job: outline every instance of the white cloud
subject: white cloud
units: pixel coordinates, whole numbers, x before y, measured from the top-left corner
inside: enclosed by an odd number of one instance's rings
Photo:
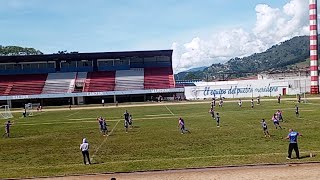
[[[205,39],[201,39],[198,37],[193,38],[189,43],[181,43],[175,42],[172,44],[173,54],[173,67],[175,72],[182,71],[193,67],[204,66],[208,66],[214,63],[224,62],[233,57],[241,57],[264,51],[273,45],[299,35],[307,35],[309,32],[308,25],[308,1],[304,0],[291,0],[281,8],[273,8],[266,4],[258,4],[255,9],[256,13],[256,22],[251,31],[246,31],[242,28],[221,31],[212,35],[212,36]]]

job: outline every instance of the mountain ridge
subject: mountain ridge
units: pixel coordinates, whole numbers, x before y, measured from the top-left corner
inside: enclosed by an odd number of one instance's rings
[[[309,56],[309,36],[296,36],[289,40],[274,45],[265,51],[260,53],[255,53],[249,56],[244,57],[240,58],[238,57],[232,58],[225,63],[213,64],[207,68],[203,70],[192,72],[181,72],[175,75],[176,79],[181,80],[201,79],[204,80],[224,80],[223,76],[227,75],[232,78],[245,77],[249,75],[257,74],[262,72],[275,71],[286,71],[293,67],[292,65],[305,61]]]

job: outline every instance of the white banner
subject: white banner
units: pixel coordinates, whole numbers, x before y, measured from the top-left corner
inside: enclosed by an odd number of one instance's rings
[[[186,98],[190,100],[199,99],[210,99],[214,97],[218,98],[222,97],[227,98],[234,98],[266,96],[276,96],[280,94],[288,94],[289,87],[289,83],[284,81],[260,80],[251,80],[247,81],[233,81],[219,82],[214,85],[210,84],[211,85],[206,85],[202,84],[199,86],[185,87],[185,94]]]

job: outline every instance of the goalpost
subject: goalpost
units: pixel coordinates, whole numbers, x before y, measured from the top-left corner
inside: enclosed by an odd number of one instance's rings
[[[28,103],[26,104],[25,105],[25,109],[26,117],[28,117],[33,116],[35,111],[37,111],[37,109],[40,105],[40,103]]]
[[[10,109],[9,105],[3,105],[2,107],[1,105],[0,118],[3,119],[8,119],[13,118],[13,116],[10,110]]]

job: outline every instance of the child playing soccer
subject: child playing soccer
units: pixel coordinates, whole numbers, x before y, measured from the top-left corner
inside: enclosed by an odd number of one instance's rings
[[[265,137],[268,137],[266,136],[270,137],[270,134],[269,134],[267,125],[264,118],[263,120],[262,118],[262,122],[261,122],[263,130]]]
[[[296,117],[299,117],[299,108],[296,104],[295,106],[295,111]]]
[[[132,129],[133,127],[133,121],[131,113],[129,116],[129,124]]]
[[[251,108],[254,108],[254,101],[255,100],[251,99]]]
[[[212,107],[209,111],[209,112],[211,115],[213,119],[215,119],[215,115],[214,110]]]
[[[102,131],[104,137],[106,135],[109,136],[108,133],[107,125],[105,119],[102,119]]]
[[[217,127],[220,127],[220,117],[219,113],[216,113],[216,117]]]
[[[238,104],[241,109],[242,106],[242,100],[240,98]]]
[[[277,116],[275,113],[272,118],[272,120],[277,130],[277,128],[278,126],[281,130],[282,128],[279,123],[279,119],[278,121]]]
[[[4,137],[6,134],[9,139],[10,135],[10,127],[15,123],[12,123],[9,121],[8,120],[6,124],[5,122],[5,132],[2,137]]]
[[[184,120],[180,117],[179,119],[178,126],[179,128],[180,126],[181,134],[185,134],[183,133],[186,132],[190,133],[190,131],[189,130],[185,128],[185,124]]]

